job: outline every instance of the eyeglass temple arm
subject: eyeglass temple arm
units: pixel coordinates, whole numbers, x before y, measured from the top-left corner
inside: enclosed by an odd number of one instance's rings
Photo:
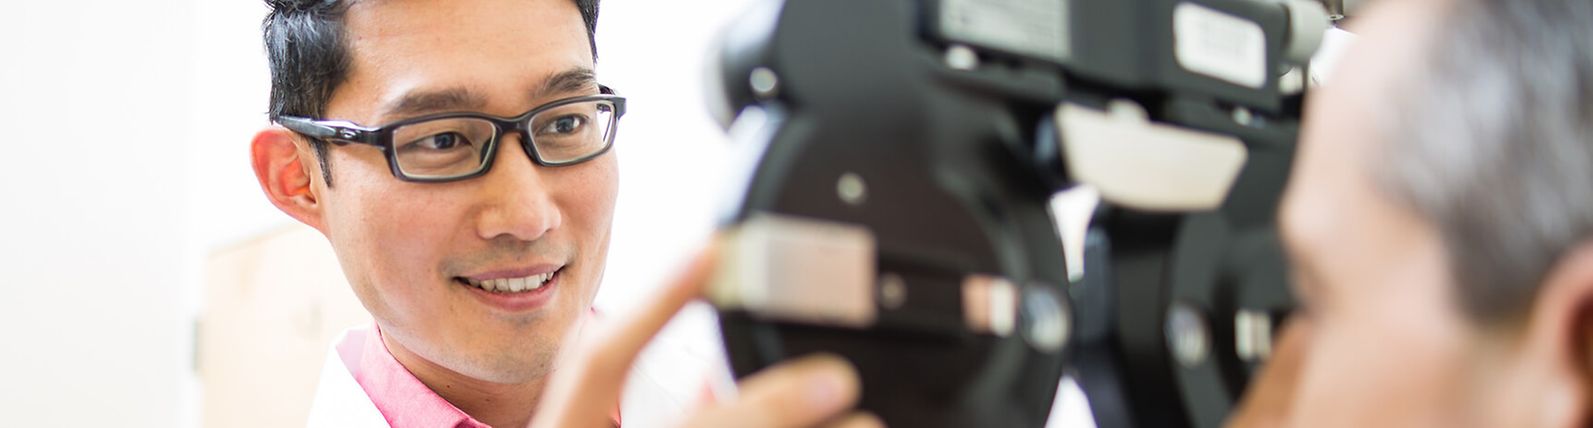
[[[280,116],[277,121],[281,125],[292,130],[314,138],[325,140],[339,145],[349,142],[375,145],[370,139],[368,130],[360,129],[350,124],[327,123],[307,118],[290,116]]]
[[[277,122],[288,129],[304,134],[311,137],[323,139],[329,139],[338,136],[338,132],[336,128],[318,123],[311,119],[289,116],[283,116],[278,118]]]
[[[624,100],[622,99],[619,101],[614,103],[616,109],[615,114],[616,117],[622,117],[626,111],[626,106]],[[609,95],[618,95],[611,87],[599,84],[600,94]]]

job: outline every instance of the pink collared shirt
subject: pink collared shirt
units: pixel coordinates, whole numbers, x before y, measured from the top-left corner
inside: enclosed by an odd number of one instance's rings
[[[419,427],[430,428],[438,427],[457,428],[492,428],[473,418],[447,401],[424,384],[394,358],[381,339],[380,329],[373,325],[367,329],[350,331],[343,342],[338,345],[344,364],[389,425],[395,428]],[[614,427],[620,427],[620,417],[617,408],[613,416]]]
[[[310,428],[475,427],[484,426],[430,390],[391,356],[373,324],[344,331],[327,354],[306,425]],[[715,400],[710,384],[723,388],[733,388],[712,320],[697,314],[679,326],[666,328],[639,356],[626,381],[619,408],[612,414],[615,426],[619,426],[621,413],[637,427],[672,427],[683,421],[687,410]],[[704,306],[700,312],[712,311]]]

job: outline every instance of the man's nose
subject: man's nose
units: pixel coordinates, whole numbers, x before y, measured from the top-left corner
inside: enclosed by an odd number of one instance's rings
[[[562,214],[548,178],[551,171],[534,163],[521,145],[519,136],[506,135],[501,142],[492,170],[480,178],[486,200],[478,222],[478,233],[482,239],[491,240],[506,236],[522,241],[534,241],[559,227],[562,221]]]

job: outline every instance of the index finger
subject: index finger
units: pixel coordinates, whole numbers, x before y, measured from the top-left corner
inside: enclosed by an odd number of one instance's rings
[[[622,315],[613,323],[602,325],[593,337],[580,339],[572,358],[561,360],[564,366],[556,368],[549,384],[542,395],[540,407],[533,427],[569,427],[608,426],[611,412],[618,403],[625,379],[640,352],[674,315],[687,303],[701,295],[714,265],[716,245],[710,244],[701,250],[684,271],[653,293],[640,308]]]

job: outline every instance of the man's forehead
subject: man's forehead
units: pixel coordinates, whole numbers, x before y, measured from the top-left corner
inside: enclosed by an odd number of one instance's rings
[[[586,30],[580,13],[571,0],[452,0],[448,1],[364,0],[349,6],[346,40],[351,60],[349,78],[334,96],[334,104],[357,103],[349,113],[366,122],[389,122],[399,116],[438,110],[477,110],[509,115],[544,95],[549,84],[566,88],[591,82],[592,57]]]
[[[1386,103],[1399,95],[1400,86],[1411,79],[1421,78],[1419,71],[1428,66],[1432,44],[1440,37],[1445,37],[1445,28],[1441,20],[1445,19],[1454,2],[1447,0],[1382,0],[1371,4],[1365,14],[1348,24],[1348,29],[1358,36],[1340,68],[1346,68],[1347,78],[1364,90],[1356,94],[1365,96],[1369,102]]]
[[[555,58],[592,65],[591,52],[583,17],[571,0],[458,0],[438,1],[368,0],[351,5],[346,16],[346,41],[356,62],[365,59],[400,58],[410,62],[429,57],[482,59],[491,55],[513,55],[530,56],[546,60]],[[459,68],[472,68],[473,64],[451,64]]]
[[[1346,211],[1358,208],[1348,204],[1366,197],[1357,193],[1378,191],[1372,180],[1384,160],[1385,144],[1395,144],[1384,133],[1394,107],[1392,97],[1399,91],[1399,82],[1411,68],[1420,64],[1422,43],[1433,0],[1385,0],[1374,4],[1348,28],[1358,36],[1331,74],[1331,80],[1316,90],[1310,98],[1290,187],[1280,221],[1294,251],[1310,254],[1334,238]]]
[[[347,0],[347,16],[351,23],[360,20],[385,24],[400,24],[417,20],[448,23],[461,26],[472,26],[483,22],[480,20],[497,18],[509,20],[538,17],[530,14],[546,14],[553,15],[574,14],[579,20],[580,12],[573,0],[448,0],[444,1],[430,0]]]
[[[1375,242],[1390,244],[1406,235],[1397,230],[1369,233],[1390,224],[1413,225],[1425,224],[1382,186],[1379,177],[1384,168],[1397,168],[1388,157],[1389,144],[1400,144],[1387,133],[1398,125],[1396,97],[1401,96],[1403,82],[1424,64],[1426,42],[1440,2],[1425,0],[1386,0],[1376,3],[1349,28],[1358,36],[1323,87],[1318,88],[1311,97],[1297,155],[1297,159],[1280,218],[1280,229],[1295,260],[1336,267],[1346,257],[1359,257]]]

